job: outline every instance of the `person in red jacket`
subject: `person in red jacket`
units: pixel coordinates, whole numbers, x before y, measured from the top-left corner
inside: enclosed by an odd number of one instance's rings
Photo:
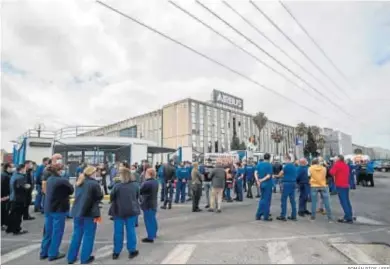
[[[335,163],[331,169],[330,174],[334,177],[340,203],[344,212],[344,218],[338,220],[338,222],[345,223],[353,223],[352,207],[349,196],[349,188],[350,190],[349,181],[349,166],[345,163],[343,155],[338,155]]]

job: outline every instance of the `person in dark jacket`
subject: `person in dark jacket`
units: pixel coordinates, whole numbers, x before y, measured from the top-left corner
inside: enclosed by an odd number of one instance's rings
[[[209,159],[206,164],[204,168],[204,185],[206,200],[206,204],[205,208],[208,209],[210,206],[210,194],[212,187],[211,183],[211,179],[210,174],[214,167],[211,163],[211,160]]]
[[[53,175],[51,171],[56,170],[57,170],[57,168],[62,166],[62,155],[57,153],[52,156],[43,172],[42,179],[42,190],[43,196],[42,200],[43,206],[44,208],[45,201],[46,183],[48,178]],[[53,168],[53,169],[51,168],[52,166]]]
[[[99,204],[104,197],[99,184],[96,180],[96,168],[92,166],[87,166],[76,182],[75,200],[71,211],[71,215],[73,218],[73,232],[67,256],[68,264],[74,264],[77,258],[81,243],[82,242],[80,257],[80,264],[89,264],[93,262],[95,258],[91,255],[93,250],[97,225],[101,216]]]
[[[107,195],[108,195],[107,181],[108,171],[108,164],[106,163],[105,162],[101,168],[102,185],[103,186],[104,194]]]
[[[27,193],[28,193],[32,185],[27,184],[26,177],[26,167],[23,163],[17,167],[16,173],[13,174],[10,181],[10,210],[9,221],[6,232],[8,233],[12,233],[15,235],[19,235],[27,233],[27,231],[21,228],[22,219],[25,207]]]
[[[311,212],[307,210],[307,205],[308,199],[310,192],[310,186],[309,182],[308,171],[307,161],[305,158],[301,158],[299,162],[300,165],[297,170],[297,183],[299,187],[299,193],[300,191],[299,200],[299,204],[298,215],[302,217],[306,215],[310,215],[312,213]]]
[[[199,171],[199,166],[197,162],[193,163],[193,168],[191,174],[191,190],[193,194],[192,207],[192,212],[198,212],[202,211],[199,207],[199,202],[202,194],[202,190],[203,176]]]
[[[27,221],[28,220],[33,220],[36,218],[29,215],[29,209],[32,202],[32,191],[34,188],[34,180],[33,169],[33,165],[32,161],[27,160],[26,162],[25,160],[26,172],[26,183],[31,185],[31,187],[28,191],[26,197],[25,209],[23,215],[23,220]]]
[[[48,258],[49,261],[57,260],[65,257],[65,253],[60,253],[59,250],[64,232],[66,219],[70,206],[70,195],[72,195],[74,191],[73,187],[67,179],[60,176],[63,166],[52,166],[48,168],[52,175],[46,180],[46,195],[44,209],[45,218],[43,239],[41,244],[40,259],[44,259]]]
[[[140,193],[142,197],[141,209],[142,209],[144,216],[144,221],[147,232],[147,237],[141,240],[146,243],[153,243],[157,236],[158,225],[156,215],[157,211],[158,187],[159,187],[158,182],[155,178],[156,178],[156,171],[152,168],[148,168],[145,173],[145,180],[141,186]]]
[[[211,171],[209,177],[211,178],[211,182],[212,190],[210,200],[210,208],[207,210],[210,212],[214,212],[216,199],[217,201],[217,212],[220,213],[221,211],[222,200],[224,187],[225,185],[226,173],[221,161],[217,161],[216,167]]]
[[[43,197],[42,188],[42,177],[45,167],[48,165],[49,159],[50,158],[46,157],[42,159],[42,164],[38,166],[36,170],[34,175],[35,181],[35,186],[37,194],[36,193],[34,204],[34,212],[43,212],[42,195]]]
[[[176,177],[176,169],[175,169],[173,160],[169,160],[171,161],[168,164],[164,164],[161,169],[163,179],[165,188],[164,195],[164,203],[162,207],[161,205],[161,209],[166,209],[168,204],[168,209],[171,209],[172,207],[173,194],[174,188],[173,184]]]
[[[124,167],[120,169],[120,175],[121,183],[116,184],[115,186],[110,194],[111,205],[109,211],[109,215],[113,217],[114,223],[114,249],[112,257],[114,259],[118,259],[123,247],[124,233],[124,226],[126,226],[126,231],[127,249],[129,253],[129,258],[131,259],[137,256],[139,253],[137,249],[137,240],[135,227],[139,213],[140,215],[139,196],[139,184],[135,181],[135,177],[128,168]]]
[[[186,188],[187,182],[190,176],[189,171],[189,169],[185,167],[183,163],[181,163],[179,167],[176,170],[176,177],[177,179],[176,188],[175,203],[179,203],[179,197],[181,203],[185,203],[186,199]]]
[[[13,169],[13,165],[10,163],[6,163],[2,166],[3,170],[1,176],[1,226],[2,230],[5,230],[8,225],[9,218],[10,194],[10,182],[12,175]]]

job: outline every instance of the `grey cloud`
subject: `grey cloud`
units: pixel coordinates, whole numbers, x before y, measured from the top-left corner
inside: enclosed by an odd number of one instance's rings
[[[19,107],[21,115],[32,115],[32,119],[14,114],[5,135],[10,138],[33,126],[37,120],[43,120],[54,127],[70,124],[103,124],[110,123],[159,108],[166,103],[188,97],[206,100],[214,87],[245,98],[246,111],[253,113],[263,110],[270,119],[293,125],[299,121],[339,128],[354,135],[361,141],[368,143],[378,137],[375,133],[387,132],[389,126],[385,118],[390,112],[386,102],[386,87],[390,82],[386,65],[381,70],[371,65],[366,40],[371,25],[375,19],[366,14],[381,9],[374,3],[308,3],[290,2],[289,6],[311,34],[349,78],[351,86],[344,82],[277,3],[259,3],[282,28],[338,83],[349,90],[352,100],[336,100],[352,113],[371,124],[368,133],[360,136],[361,125],[349,119],[325,102],[317,102],[220,38],[167,3],[159,1],[150,2],[138,1],[106,1],[115,7],[133,16],[266,85],[302,104],[314,109],[331,120],[314,115],[184,49],[92,2],[68,1],[60,2],[23,2],[7,3],[3,10],[4,16],[3,54],[7,60],[29,73],[24,80],[8,75],[2,95],[9,105]],[[247,3],[231,3],[285,50],[334,90],[333,86],[266,21]],[[231,23],[273,54],[290,68],[303,76],[331,98],[335,98],[331,92],[325,90],[221,4],[217,2],[208,4]],[[281,72],[296,81],[292,76],[234,33],[193,3],[181,3],[189,10]],[[45,104],[38,104],[25,97],[27,92],[32,92],[36,99],[44,100]],[[55,111],[57,105],[63,109]],[[80,83],[74,83],[77,77]]]

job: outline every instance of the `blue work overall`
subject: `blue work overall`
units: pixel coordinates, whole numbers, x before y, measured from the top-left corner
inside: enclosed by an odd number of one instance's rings
[[[123,248],[124,234],[124,227],[126,227],[126,233],[127,249],[129,253],[136,251],[137,243],[137,239],[135,227],[136,226],[136,222],[138,222],[138,215],[130,217],[126,218],[122,218],[116,217],[114,219],[114,251],[112,251],[116,254],[120,254]]]
[[[283,184],[281,200],[281,217],[285,218],[287,213],[287,198],[289,198],[291,206],[292,213],[291,214],[291,218],[295,219],[297,214],[295,197],[296,183],[294,182],[287,182],[289,181],[281,183]]]
[[[144,216],[144,223],[146,228],[147,234],[147,238],[151,240],[157,239],[155,238],[157,237],[158,225],[156,215],[156,210],[150,209],[148,210],[143,210]]]
[[[41,245],[40,257],[43,258],[48,257],[50,260],[56,258],[59,254],[59,250],[64,232],[67,213],[63,212],[58,213],[45,213],[44,233],[43,238]]]
[[[85,264],[90,259],[93,249],[94,244],[97,225],[92,217],[75,217],[73,221],[73,232],[67,256],[68,263],[74,263],[77,258],[80,246],[81,244],[80,261],[81,264]]]

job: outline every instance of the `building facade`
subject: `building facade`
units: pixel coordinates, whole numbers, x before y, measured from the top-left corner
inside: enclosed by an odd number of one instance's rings
[[[334,155],[342,154],[344,155],[349,154],[353,154],[352,137],[351,135],[342,132],[337,130],[335,130],[328,128],[327,128],[322,129],[325,140],[324,153],[323,155],[327,157],[336,156]]]
[[[268,152],[274,154],[284,154],[295,149],[295,131],[294,127],[271,121],[268,121],[264,128],[260,132],[253,122],[253,115],[243,112],[243,103],[240,103],[240,108],[226,104],[222,104],[214,101],[204,102],[188,98],[163,106],[162,110],[158,110],[113,124],[82,134],[84,136],[119,136],[136,137],[145,139],[156,142],[160,146],[171,148],[186,147],[192,147],[193,151],[199,153],[220,153],[230,151],[233,134],[235,131],[239,140],[247,144],[251,136],[255,134],[257,145],[257,150],[263,152]],[[271,138],[271,133],[278,128],[282,132],[283,140],[277,145]],[[227,100],[227,103],[233,103],[225,97],[223,100]]]
[[[92,131],[86,132],[78,136],[102,136],[125,137],[138,138],[156,142],[158,146],[162,147],[162,110],[156,110],[151,112],[131,118],[96,129]]]

